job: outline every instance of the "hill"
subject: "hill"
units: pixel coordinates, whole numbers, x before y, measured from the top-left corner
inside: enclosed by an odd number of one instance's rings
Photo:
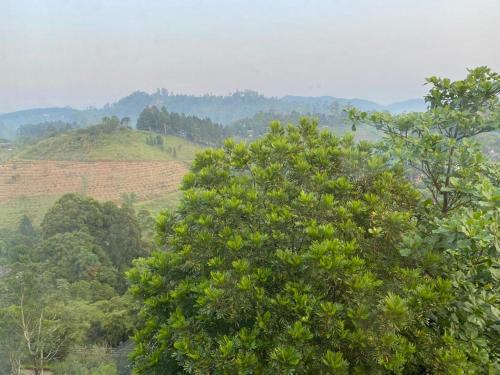
[[[77,161],[110,160],[118,161],[133,160],[170,160],[189,161],[193,159],[195,154],[201,147],[182,138],[171,136],[161,136],[164,145],[147,144],[151,134],[145,131],[137,131],[126,128],[122,128],[110,133],[102,133],[97,136],[86,129],[80,129],[41,140],[33,145],[26,146],[14,155],[13,159],[42,160],[70,160]]]
[[[138,209],[147,209],[155,213],[159,202],[165,207],[172,206],[179,199],[178,190],[181,181],[196,153],[201,147],[184,139],[172,136],[153,135],[148,132],[121,127],[110,130],[100,126],[74,130],[44,139],[34,144],[21,146],[15,145],[13,150],[3,149],[0,171],[0,228],[12,228],[16,226],[23,215],[27,215],[37,225],[45,213],[63,193],[79,193],[103,200],[109,200],[119,203],[127,196],[133,196],[136,201]]]

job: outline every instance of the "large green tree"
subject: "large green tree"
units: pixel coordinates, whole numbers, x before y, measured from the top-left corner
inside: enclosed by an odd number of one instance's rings
[[[299,126],[284,127],[274,122],[267,137],[248,145],[227,141],[223,149],[208,150],[198,155],[183,185],[184,196],[176,213],[159,216],[157,227],[165,248],[140,262],[130,272],[131,290],[140,305],[143,325],[136,334],[135,366],[139,373],[297,373],[401,373],[458,372],[468,361],[453,339],[433,328],[433,311],[451,300],[451,283],[415,265],[417,259],[401,256],[398,250],[403,233],[414,228],[420,194],[407,183],[399,170],[393,168],[366,143],[354,145],[351,137],[340,139],[327,132],[319,133],[315,123],[304,119]]]

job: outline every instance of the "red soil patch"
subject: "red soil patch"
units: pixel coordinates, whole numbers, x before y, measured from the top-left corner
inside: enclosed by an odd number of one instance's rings
[[[187,166],[183,163],[175,161],[93,161],[85,162],[63,161],[16,161],[0,165],[0,202],[4,202],[16,197],[27,196],[56,196],[68,193],[82,193],[100,200],[106,200],[119,201],[123,193],[130,193],[134,192],[139,200],[147,200],[160,196],[164,193],[178,190],[182,178],[188,170]]]

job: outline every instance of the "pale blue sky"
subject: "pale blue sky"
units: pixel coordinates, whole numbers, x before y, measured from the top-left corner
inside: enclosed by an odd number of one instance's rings
[[[434,74],[461,78],[468,66],[487,65],[500,72],[500,0],[231,0],[100,0],[0,0],[0,112],[32,107],[69,105],[80,107],[109,103],[137,89],[151,91],[162,86],[173,92],[198,94],[205,93],[225,94],[240,89],[253,89],[268,95],[328,95],[371,99],[382,103],[422,96],[424,77]]]

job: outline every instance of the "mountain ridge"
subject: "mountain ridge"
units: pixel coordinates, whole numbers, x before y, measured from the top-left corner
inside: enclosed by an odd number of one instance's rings
[[[226,125],[251,116],[260,111],[274,112],[283,114],[295,111],[305,114],[327,114],[350,105],[366,111],[389,111],[395,113],[400,113],[406,111],[425,111],[425,102],[421,99],[411,99],[395,102],[385,106],[369,100],[354,98],[339,98],[331,96],[299,96],[289,95],[281,97],[268,97],[251,90],[239,91],[226,96],[205,94],[199,95],[174,94],[162,89],[150,94],[143,91],[135,91],[111,104],[107,104],[100,108],[92,107],[84,109],[77,109],[69,106],[32,108],[0,114],[0,137],[12,139],[16,137],[16,131],[19,126],[25,124],[35,124],[50,121],[60,121],[85,125],[96,123],[104,116],[128,117],[134,125],[142,109],[152,105],[166,106],[169,111],[211,119],[212,121]]]

